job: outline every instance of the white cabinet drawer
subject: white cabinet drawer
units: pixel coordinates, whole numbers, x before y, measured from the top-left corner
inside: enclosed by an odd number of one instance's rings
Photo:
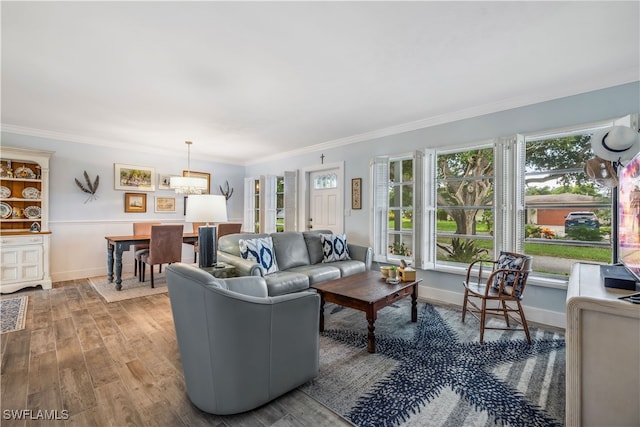
[[[0,241],[3,246],[8,245],[18,245],[39,244],[43,244],[43,235],[22,235],[20,236],[3,236]]]

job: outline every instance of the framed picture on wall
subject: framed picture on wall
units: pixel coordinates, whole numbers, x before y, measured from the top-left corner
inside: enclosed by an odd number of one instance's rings
[[[352,209],[361,209],[362,207],[361,195],[362,195],[361,191],[362,183],[362,178],[353,178],[352,181]]]
[[[143,193],[125,193],[125,213],[143,213],[147,211],[147,194]]]
[[[176,201],[175,197],[155,197],[155,212],[174,213],[176,212]]]
[[[158,190],[166,190],[170,189],[170,181],[171,177],[174,177],[179,175],[159,174],[158,175]]]
[[[114,186],[116,190],[155,191],[155,169],[150,167],[121,164],[114,164]]]
[[[210,185],[211,175],[210,173],[191,171],[183,170],[183,177],[189,176],[197,178],[203,178],[207,180],[207,189],[202,193],[200,194],[210,194]]]

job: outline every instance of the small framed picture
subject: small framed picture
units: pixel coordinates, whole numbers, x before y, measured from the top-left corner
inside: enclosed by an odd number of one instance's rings
[[[155,191],[155,169],[150,167],[119,164],[114,164],[114,185],[116,190]]]
[[[179,175],[159,174],[158,175],[158,190],[166,190],[170,189],[170,183],[171,177],[174,177]]]
[[[203,178],[207,180],[207,189],[202,193],[200,194],[210,194],[210,181],[211,173],[199,172],[183,170],[183,177],[185,176],[189,176],[197,178]]]
[[[155,212],[172,213],[176,213],[176,199],[173,197],[155,197]]]
[[[361,199],[362,193],[362,178],[352,178],[352,209],[356,210],[357,209],[362,209]]]
[[[130,193],[126,192],[125,195],[125,212],[130,213],[143,213],[147,211],[147,194],[143,193]]]

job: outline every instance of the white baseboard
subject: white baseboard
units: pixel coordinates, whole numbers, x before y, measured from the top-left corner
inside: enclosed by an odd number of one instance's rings
[[[566,329],[566,314],[529,306],[523,303],[527,320],[533,322],[558,328]],[[419,290],[419,299],[425,301],[431,301],[445,303],[461,307],[463,303],[463,293],[434,288],[420,285]]]
[[[107,275],[107,267],[105,266],[103,267],[97,267],[85,269],[61,272],[51,274],[52,282],[57,282],[74,280],[86,278],[90,277],[105,276]],[[123,263],[123,272],[133,272],[133,263],[128,263],[130,264]]]

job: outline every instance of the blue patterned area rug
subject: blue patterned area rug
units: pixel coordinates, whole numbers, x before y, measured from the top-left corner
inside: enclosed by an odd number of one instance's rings
[[[367,353],[367,324],[364,313],[332,304],[325,305],[325,332],[321,334],[319,376],[299,389],[358,426],[563,426],[565,414],[565,344],[563,334],[531,328],[532,344],[528,344],[522,331],[485,331],[485,344],[479,344],[479,322],[470,316],[461,323],[461,311],[446,307],[420,303],[418,323],[410,322],[409,298],[379,311],[375,326],[377,354]]]
[[[5,333],[12,332],[24,329],[27,309],[28,296],[24,296],[7,298],[0,300],[0,313],[1,333]]]

